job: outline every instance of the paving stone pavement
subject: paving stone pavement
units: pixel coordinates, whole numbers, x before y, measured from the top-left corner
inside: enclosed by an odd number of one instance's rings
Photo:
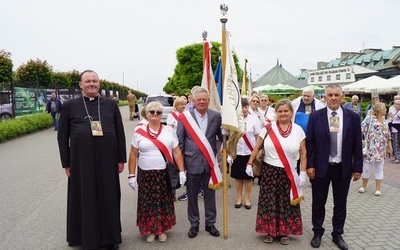
[[[70,248],[65,240],[66,230],[66,195],[67,179],[60,163],[56,138],[56,132],[52,128],[21,137],[0,144],[0,249],[81,249],[76,247]],[[217,199],[218,213],[216,226],[221,232],[221,237],[211,237],[204,229],[204,213],[202,199],[199,198],[201,220],[199,236],[190,240],[187,235],[190,226],[187,217],[187,201],[175,202],[177,225],[167,232],[168,240],[164,242],[147,243],[144,237],[140,236],[136,222],[137,191],[133,191],[127,184],[127,169],[120,175],[122,196],[121,203],[122,238],[123,242],[120,246],[121,250],[142,249],[305,249],[314,249],[309,245],[312,238],[311,211],[311,187],[309,183],[304,187],[305,200],[301,204],[304,231],[303,235],[290,237],[291,243],[285,247],[277,241],[270,244],[263,243],[263,235],[255,233],[255,220],[259,186],[254,184],[252,190],[252,209],[246,210],[243,206],[239,209],[234,208],[236,193],[233,178],[231,182],[231,188],[227,188],[228,206],[228,217],[227,238],[223,237],[223,211],[222,207],[223,189],[217,190]],[[384,165],[385,177],[381,188],[382,196],[374,197],[374,181],[372,177],[364,194],[357,193],[361,180],[351,184],[348,201],[348,210],[344,238],[350,249],[400,249],[400,211],[399,207],[400,193],[400,164],[392,164],[388,161]],[[325,224],[326,233],[322,239],[321,249],[338,249],[331,240],[330,233],[332,229],[331,222],[333,207],[331,194],[328,199]],[[128,107],[121,107],[124,121],[128,152],[133,130],[138,121],[128,121]],[[185,189],[181,189],[177,191],[178,196]]]

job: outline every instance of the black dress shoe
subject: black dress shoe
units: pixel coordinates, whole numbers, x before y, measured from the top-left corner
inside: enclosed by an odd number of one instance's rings
[[[191,227],[188,233],[189,238],[193,238],[197,236],[199,229],[199,227],[191,226]]]
[[[343,239],[341,235],[332,235],[332,241],[340,248],[338,249],[344,250],[348,250],[348,247],[346,243]]]
[[[218,230],[216,229],[214,225],[210,226],[205,226],[205,230],[211,234],[212,236],[216,236],[216,237],[220,236],[220,234]]]
[[[103,248],[111,250],[115,250],[119,249],[119,245],[117,244],[111,244],[103,246]]]
[[[321,238],[322,237],[318,236],[315,235],[311,241],[311,243],[310,243],[313,248],[319,248],[321,243]]]
[[[235,208],[237,209],[241,207],[242,206],[241,202],[240,204],[235,204]]]

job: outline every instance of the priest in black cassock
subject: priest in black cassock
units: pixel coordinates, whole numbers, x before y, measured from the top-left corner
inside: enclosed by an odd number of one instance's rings
[[[126,144],[122,119],[118,105],[114,100],[99,95],[100,82],[98,76],[94,71],[86,70],[81,75],[79,84],[82,91],[82,96],[65,103],[61,112],[58,131],[58,141],[62,165],[68,177],[67,228],[67,241],[70,246],[77,246],[81,245],[83,249],[118,249],[121,242],[120,202],[121,196],[119,174],[123,171],[126,160]]]

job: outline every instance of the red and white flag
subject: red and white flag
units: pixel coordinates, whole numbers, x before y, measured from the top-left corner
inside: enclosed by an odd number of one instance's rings
[[[210,99],[209,108],[220,113],[221,112],[221,108],[220,101],[215,81],[212,69],[211,60],[211,50],[212,44],[206,41],[204,43],[204,56],[205,54],[203,73],[201,87],[202,87],[208,90],[209,92]]]

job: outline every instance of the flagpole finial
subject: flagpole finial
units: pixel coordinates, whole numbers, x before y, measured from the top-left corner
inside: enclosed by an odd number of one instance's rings
[[[207,31],[204,30],[202,34],[203,41],[206,41],[207,39]]]
[[[221,23],[225,24],[228,20],[227,14],[228,8],[229,7],[225,4],[221,4],[220,7],[221,13],[222,15],[220,19]]]

